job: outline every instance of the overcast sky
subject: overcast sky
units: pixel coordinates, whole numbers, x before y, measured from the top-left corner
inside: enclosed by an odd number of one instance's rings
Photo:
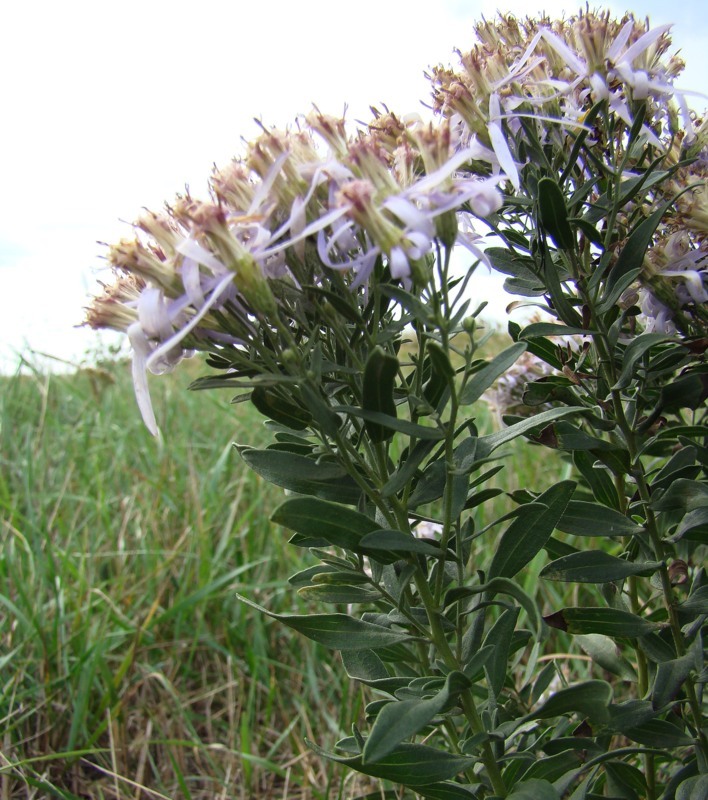
[[[358,0],[341,4],[332,0],[244,1],[122,0],[118,2],[31,0],[5,5],[0,14],[0,69],[4,115],[0,155],[0,369],[9,370],[27,346],[73,361],[97,340],[89,330],[74,328],[102,267],[100,241],[112,241],[131,234],[128,225],[143,207],[158,209],[188,184],[195,195],[202,195],[213,163],[222,164],[241,151],[241,137],[252,138],[257,132],[253,117],[282,128],[315,103],[325,112],[339,114],[347,103],[349,119],[369,119],[368,105],[385,103],[402,114],[417,109],[430,93],[422,72],[433,63],[456,64],[453,48],[467,49],[472,44],[472,23],[483,14],[492,17],[495,6],[475,0]],[[670,4],[653,1],[627,7],[655,24],[674,22],[674,42],[689,63],[682,86],[706,90],[708,25],[701,0]],[[552,16],[574,8],[565,3],[509,0],[500,9],[525,14],[544,8]],[[620,13],[626,6],[613,3],[610,7]]]

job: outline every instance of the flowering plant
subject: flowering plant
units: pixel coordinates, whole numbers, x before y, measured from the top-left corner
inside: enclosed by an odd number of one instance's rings
[[[343,610],[305,615],[267,614],[342,655],[343,668],[371,694],[364,725],[320,755],[428,798],[704,797],[708,759],[703,706],[706,579],[702,563],[708,526],[707,371],[708,125],[693,115],[675,81],[683,66],[669,51],[668,29],[590,11],[561,22],[504,17],[477,25],[478,44],[460,56],[461,70],[432,69],[434,124],[378,110],[368,128],[349,136],[342,121],[314,111],[293,131],[264,130],[245,155],[211,176],[212,200],[181,196],[162,214],[146,213],[136,222],[137,238],[113,245],[108,256],[117,277],[89,309],[90,325],[125,330],[132,346],[135,393],[147,427],[158,433],[146,376],[169,369],[196,350],[216,373],[195,381],[194,389],[229,388],[267,417],[274,443],[264,449],[239,448],[247,467],[290,493],[272,521],[293,531],[292,545],[309,549],[317,563],[289,579],[302,597]],[[507,275],[506,289],[544,312],[540,322],[508,325],[511,343],[492,358],[484,358],[473,270],[481,263]],[[531,487],[509,493],[512,510],[485,526],[481,512],[503,490],[502,449],[514,440],[556,451],[572,476],[539,493]],[[567,605],[551,608],[522,579],[535,558],[546,558],[540,579],[568,584]],[[491,389],[513,397],[494,432],[479,429],[475,409]],[[559,643],[590,658],[590,673],[571,675],[552,656]],[[460,269],[459,244],[472,265]]]

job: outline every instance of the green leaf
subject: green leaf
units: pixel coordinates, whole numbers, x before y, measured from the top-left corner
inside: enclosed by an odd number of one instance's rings
[[[316,461],[298,454],[271,450],[259,450],[247,448],[241,451],[241,456],[248,466],[267,481],[299,494],[311,495],[352,505],[357,503],[361,495],[361,490],[350,476],[337,464]]]
[[[607,278],[605,293],[601,303],[597,309],[598,313],[604,313],[614,306],[621,295],[639,275],[646,252],[650,244],[655,231],[664,215],[673,201],[665,201],[649,217],[636,226],[619,255]]]
[[[343,764],[350,768],[367,775],[412,787],[425,786],[452,778],[462,771],[472,767],[478,759],[460,756],[420,744],[402,744],[382,760],[374,764],[364,764],[361,756],[349,757],[341,756],[325,751],[308,740],[308,746],[318,755],[328,760]]]
[[[382,294],[395,300],[415,318],[419,322],[425,327],[433,322],[433,317],[429,308],[419,298],[399,287],[389,284],[379,284],[379,288]]]
[[[554,323],[532,323],[522,330],[518,337],[522,339],[528,339],[540,337],[557,336],[565,336],[578,335],[583,336],[594,335],[595,331],[561,325]]]
[[[587,410],[583,407],[573,406],[564,408],[554,408],[528,418],[486,436],[480,437],[477,454],[480,459],[485,458],[500,446],[509,442],[522,435],[543,427],[553,420]]]
[[[683,478],[678,478],[671,483],[666,491],[650,504],[655,511],[670,511],[681,510],[688,512],[708,506],[708,487],[700,482]]]
[[[431,375],[423,390],[424,397],[433,409],[437,408],[439,403],[453,384],[455,373],[453,368],[445,351],[439,343],[433,340],[428,340],[426,347],[428,361],[430,365]]]
[[[649,576],[661,567],[661,562],[633,562],[612,556],[602,551],[584,551],[565,556],[554,561],[544,567],[539,575],[550,580],[569,582],[596,583],[606,583],[623,579],[633,575]]]
[[[484,367],[476,373],[472,377],[466,384],[460,394],[459,401],[460,405],[468,405],[476,402],[489,387],[517,361],[520,356],[527,348],[525,343],[519,341],[498,355]]]
[[[414,699],[390,702],[381,709],[372,728],[363,750],[362,758],[364,765],[379,762],[395,750],[402,741],[417,734],[424,728],[458,695],[470,686],[470,681],[461,672],[450,672],[442,689],[432,697],[425,699]]]
[[[507,800],[560,800],[560,795],[553,785],[545,780],[531,779],[517,784],[509,795],[507,795]]]
[[[435,441],[428,439],[421,439],[416,443],[411,452],[402,457],[397,470],[393,473],[388,481],[382,489],[382,497],[389,497],[401,490],[411,479],[422,462],[435,446]]]
[[[363,682],[367,682],[386,679],[390,676],[383,662],[375,652],[367,649],[368,650],[349,650],[342,653],[342,660],[348,676],[353,679]]]
[[[696,668],[696,655],[695,647],[683,656],[677,659],[663,662],[658,665],[652,693],[652,706],[656,709],[660,709],[672,701],[676,696],[692,670]],[[697,659],[702,662],[702,651]],[[700,645],[699,637],[695,642]]]
[[[678,788],[675,796],[676,800],[704,800],[708,795],[708,775],[695,775],[682,782]]]
[[[443,432],[437,428],[423,426],[404,419],[400,419],[382,412],[360,409],[353,406],[342,405],[333,407],[334,411],[364,419],[367,426],[372,425],[378,426],[387,432],[386,438],[390,438],[396,430],[409,436],[421,439],[439,440],[445,437]]]
[[[678,606],[679,617],[693,619],[702,615],[708,615],[708,585],[705,584],[696,588],[685,601]]]
[[[623,731],[624,735],[634,741],[647,746],[670,749],[694,744],[694,740],[675,725],[665,720],[653,719],[641,725]]]
[[[595,724],[607,724],[610,719],[609,707],[613,696],[612,687],[606,682],[598,680],[591,680],[561,689],[553,694],[541,707],[526,718],[531,719],[546,719],[565,715],[571,712],[575,712],[590,719]]]
[[[309,413],[297,405],[288,401],[280,395],[280,393],[268,387],[261,386],[255,388],[251,394],[251,401],[258,411],[265,416],[289,428],[296,430],[303,430],[311,423],[312,417]]]
[[[342,604],[352,604],[371,603],[381,598],[380,592],[373,587],[369,587],[340,584],[320,584],[303,587],[298,590],[298,595],[307,600],[318,602]]]
[[[612,509],[619,509],[620,505],[616,488],[611,478],[604,469],[595,469],[594,464],[594,459],[591,454],[585,451],[574,451],[572,457],[574,465],[586,480],[595,498],[601,505],[595,508],[608,507]],[[569,505],[569,510],[575,502],[571,501]]]
[[[622,371],[618,380],[612,388],[614,390],[618,390],[628,387],[631,381],[635,364],[641,357],[655,346],[672,338],[672,336],[658,333],[644,333],[633,340],[627,347],[622,357]]]
[[[486,662],[485,667],[489,685],[494,697],[498,697],[502,690],[507,674],[507,664],[511,642],[519,612],[519,607],[505,609],[488,632],[482,646],[492,645],[494,649],[491,656]]]
[[[526,612],[533,627],[537,638],[542,634],[542,620],[535,601],[515,582],[507,578],[498,577],[478,586],[460,587],[451,590],[445,595],[444,608],[463,599],[481,594],[485,594],[492,597],[498,594],[505,594],[515,598]]]
[[[599,634],[577,634],[575,640],[583,650],[597,664],[603,669],[629,681],[636,682],[637,676],[630,662],[621,656],[619,649],[614,641],[609,637]]]
[[[521,513],[504,533],[501,538],[489,569],[489,579],[500,577],[511,578],[527,565],[544,546],[561,518],[575,489],[574,481],[562,481],[549,489],[537,498],[535,502],[524,507]]]
[[[628,612],[613,608],[591,607],[570,607],[545,617],[546,623],[553,627],[575,634],[600,633],[611,637],[634,638],[642,636],[659,629],[658,625]]]
[[[599,504],[588,502],[571,500],[556,527],[559,531],[578,536],[589,536],[608,537],[638,535],[645,530],[629,518],[615,510]]]
[[[541,226],[546,234],[550,236],[555,245],[562,250],[573,250],[576,245],[575,237],[568,221],[568,212],[563,194],[557,183],[551,177],[543,177],[538,183],[538,201]]]
[[[388,628],[351,617],[345,614],[321,614],[305,615],[277,614],[269,611],[243,596],[235,594],[240,601],[295,630],[316,642],[330,649],[347,650],[378,649],[409,641],[411,637]]]
[[[338,504],[311,497],[297,497],[288,499],[275,510],[271,517],[272,521],[298,533],[314,538],[320,538],[332,545],[355,551],[359,548],[362,537],[378,529],[379,525],[372,519],[363,514]]]
[[[397,416],[393,393],[399,363],[396,357],[384,351],[380,346],[375,346],[369,355],[364,370],[362,394],[362,407],[364,412],[371,412],[393,418]],[[384,441],[393,435],[391,428],[373,420],[365,418],[365,426],[371,440],[376,443]]]
[[[419,539],[412,535],[398,530],[378,529],[361,538],[360,546],[370,551],[382,550],[398,554],[419,553],[434,556],[440,556],[444,553],[440,548],[431,542]]]
[[[478,800],[478,795],[458,784],[452,783],[443,782],[419,787],[415,790],[426,800]],[[376,798],[372,798],[372,800],[377,800],[378,794]],[[396,797],[400,797],[397,793]]]
[[[415,487],[409,498],[409,507],[412,508],[434,501],[441,497],[445,488],[447,477],[447,465],[443,459],[439,459],[428,464],[425,470],[415,485]]]

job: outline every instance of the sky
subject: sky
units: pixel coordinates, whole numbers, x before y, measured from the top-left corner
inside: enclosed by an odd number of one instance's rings
[[[0,137],[0,369],[7,373],[30,348],[53,357],[48,361],[32,357],[46,366],[80,362],[86,350],[97,351],[111,340],[82,327],[83,309],[100,279],[108,280],[101,244],[131,235],[130,224],[144,207],[156,210],[188,185],[195,196],[204,196],[212,165],[225,165],[258,131],[254,118],[282,129],[316,105],[324,112],[340,115],[346,106],[348,120],[369,120],[368,106],[385,104],[399,113],[418,112],[430,93],[423,72],[433,64],[457,65],[454,47],[467,50],[473,42],[472,24],[482,16],[493,17],[497,6],[474,0],[358,0],[341,4],[330,0],[269,0],[202,0],[198,4],[181,0],[62,0],[30,0],[6,4],[0,12],[0,70],[4,117]],[[674,22],[673,37],[688,65],[681,87],[706,91],[708,20],[697,0],[674,4],[650,0],[636,5],[604,4],[619,15],[626,9],[650,18],[653,25]],[[576,7],[559,1],[509,0],[497,8],[524,16],[542,10],[555,17]],[[498,313],[508,301],[489,283],[481,291],[491,290]],[[702,109],[708,102],[697,98],[693,106]]]

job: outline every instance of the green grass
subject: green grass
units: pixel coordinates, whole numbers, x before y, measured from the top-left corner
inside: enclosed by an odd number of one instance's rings
[[[134,404],[127,366],[123,364],[69,376],[30,375],[2,380],[0,499],[3,526],[0,533],[0,727],[3,731],[0,796],[75,797],[276,797],[285,796],[324,797],[332,775],[308,753],[302,739],[311,731],[304,710],[335,730],[346,690],[323,652],[248,611],[233,596],[237,590],[276,610],[292,610],[293,596],[284,586],[287,576],[301,567],[299,555],[267,521],[281,494],[244,471],[231,442],[263,440],[262,423],[246,405],[230,406],[226,395],[186,392],[190,376],[184,373],[154,381],[155,404],[163,426],[164,443],[155,442],[143,428]]]
[[[298,609],[298,599],[286,585],[287,576],[302,568],[304,555],[286,544],[287,535],[268,522],[283,494],[244,469],[232,442],[262,443],[267,439],[261,420],[247,404],[230,406],[228,393],[185,391],[198,365],[152,381],[154,403],[165,439],[159,443],[145,431],[134,403],[128,365],[119,363],[60,377],[34,372],[0,381],[0,798],[344,798],[354,796],[351,780],[307,751],[306,737],[328,744],[345,734],[343,713],[362,701],[356,688],[343,681],[338,656],[312,645],[236,601],[236,591],[277,612]],[[514,459],[506,473],[513,489],[536,483],[533,451],[524,464]],[[549,472],[544,464],[544,482],[551,482],[564,468]]]

